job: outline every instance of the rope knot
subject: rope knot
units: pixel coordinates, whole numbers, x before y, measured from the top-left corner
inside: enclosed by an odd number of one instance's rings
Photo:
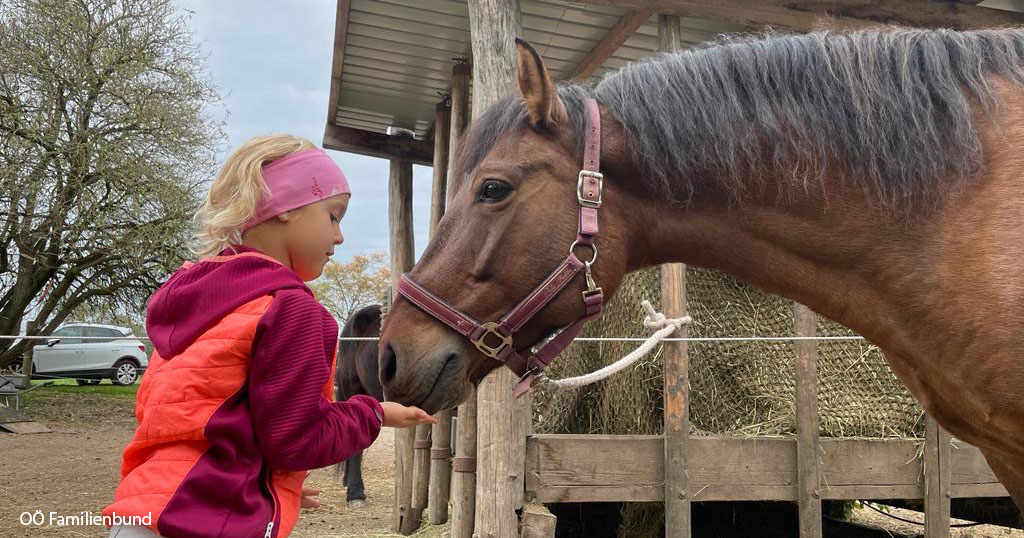
[[[659,330],[666,327],[671,326],[676,330],[683,325],[692,322],[691,316],[686,316],[679,318],[667,318],[663,313],[655,311],[648,300],[643,300],[641,305],[647,314],[643,321],[644,326],[649,329]]]

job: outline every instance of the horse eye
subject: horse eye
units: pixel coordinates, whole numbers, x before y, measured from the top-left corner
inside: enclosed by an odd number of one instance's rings
[[[481,186],[478,195],[478,201],[487,202],[496,202],[505,198],[511,191],[511,187],[502,181],[490,179],[484,182]]]

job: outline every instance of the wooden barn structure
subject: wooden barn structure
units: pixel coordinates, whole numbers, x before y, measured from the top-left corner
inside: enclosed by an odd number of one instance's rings
[[[664,359],[665,422],[663,435],[531,435],[530,401],[512,398],[513,374],[501,368],[482,382],[475,397],[458,409],[457,454],[452,458],[452,417],[443,415],[440,424],[396,434],[395,530],[409,535],[425,520],[437,524],[451,520],[453,538],[554,536],[554,517],[537,502],[641,501],[666,503],[666,537],[689,537],[691,501],[780,500],[799,503],[801,537],[820,537],[822,499],[925,499],[927,538],[949,536],[951,498],[1006,496],[977,449],[964,445],[955,450],[948,436],[929,419],[923,458],[916,457],[920,440],[854,440],[817,438],[816,343],[803,340],[796,349],[798,436],[793,439],[690,436],[687,412],[688,361],[685,342],[667,344]],[[391,269],[396,277],[414,265],[411,190],[413,163],[433,165],[432,231],[445,208],[448,152],[470,118],[515,88],[514,37],[523,37],[535,45],[555,77],[587,79],[657,52],[688,47],[724,33],[770,29],[799,32],[824,27],[854,28],[882,24],[928,27],[973,28],[1024,24],[1024,2],[1017,0],[831,0],[826,2],[797,0],[338,0],[330,91],[323,147],[390,159],[389,194]],[[685,313],[685,283],[682,265],[663,266],[663,307],[669,317]],[[794,304],[797,335],[814,336],[815,314]]]

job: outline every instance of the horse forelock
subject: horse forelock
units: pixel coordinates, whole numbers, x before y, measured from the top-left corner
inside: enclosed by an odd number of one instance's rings
[[[850,32],[818,32],[786,36],[728,37],[677,53],[657,55],[606,75],[595,88],[569,84],[558,87],[581,155],[584,127],[583,100],[592,94],[623,126],[632,155],[652,195],[685,203],[703,178],[714,177],[718,188],[733,194],[736,202],[768,180],[780,180],[794,188],[806,186],[808,180],[821,180],[827,170],[841,170],[850,181],[885,206],[912,207],[976,176],[984,162],[975,122],[975,106],[991,117],[999,111],[1000,99],[990,83],[993,76],[1024,86],[1024,29],[966,31],[898,29]],[[514,94],[495,104],[472,122],[452,161],[456,190],[504,134],[530,127],[521,97]]]

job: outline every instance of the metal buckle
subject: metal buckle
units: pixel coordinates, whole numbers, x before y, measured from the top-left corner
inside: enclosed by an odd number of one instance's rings
[[[475,346],[486,356],[499,361],[499,357],[506,348],[512,347],[512,339],[511,335],[505,335],[498,331],[498,323],[493,322],[489,322],[481,325],[485,332],[478,338],[472,341]],[[484,341],[489,335],[493,335],[498,338],[500,342],[497,346],[492,346]]]
[[[602,202],[603,178],[603,174],[596,172],[585,170],[581,170],[578,176],[577,197],[579,204],[583,206],[597,208],[601,206]],[[584,197],[583,189],[584,183],[584,177],[590,177],[598,179],[598,185],[596,194],[598,198],[595,200],[591,200]]]

